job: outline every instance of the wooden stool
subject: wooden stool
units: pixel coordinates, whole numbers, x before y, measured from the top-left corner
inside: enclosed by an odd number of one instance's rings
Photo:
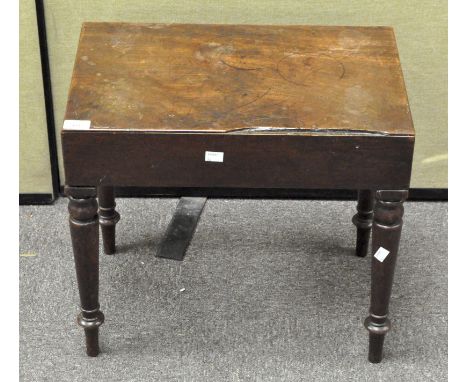
[[[115,226],[119,219],[114,200],[113,186],[271,189],[360,189],[354,223],[357,227],[356,255],[365,257],[372,227],[372,277],[370,314],[364,323],[370,334],[369,361],[380,362],[385,334],[389,331],[388,308],[402,225],[403,205],[409,188],[414,142],[414,131],[393,30],[387,27],[350,27],[132,24],[120,23],[84,23],[82,29],[69,94],[62,137],[66,182],[65,193],[69,198],[70,226],[81,304],[78,322],[85,330],[88,356],[99,354],[98,328],[105,320],[98,303],[99,265],[98,224],[102,229],[105,253],[115,253]]]

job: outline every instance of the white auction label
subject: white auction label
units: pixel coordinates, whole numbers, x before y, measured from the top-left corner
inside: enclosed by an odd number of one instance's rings
[[[224,152],[219,152],[205,151],[205,161],[208,162],[223,162],[224,158]]]
[[[375,258],[381,262],[383,262],[387,256],[388,256],[390,252],[384,248],[382,247],[380,247],[376,252],[374,255]]]
[[[63,124],[63,129],[70,130],[89,130],[91,125],[91,121],[89,120],[65,120]]]

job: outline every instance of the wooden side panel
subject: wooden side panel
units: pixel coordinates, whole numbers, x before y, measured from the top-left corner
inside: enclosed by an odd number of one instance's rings
[[[281,135],[174,134],[122,132],[81,132],[67,131],[62,133],[67,185],[77,186],[102,185],[153,187],[232,187],[257,188],[314,188],[405,189],[409,185],[413,147],[413,139],[408,137],[362,136],[315,136]],[[224,152],[223,163],[205,161],[205,151]]]

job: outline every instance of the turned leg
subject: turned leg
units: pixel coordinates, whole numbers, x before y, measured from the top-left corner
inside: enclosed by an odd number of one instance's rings
[[[100,309],[98,300],[99,274],[99,232],[97,211],[96,192],[95,188],[66,187],[65,192],[69,199],[69,203],[68,207],[70,216],[69,219],[71,235],[79,292],[81,304],[81,312],[77,317],[78,324],[84,328],[86,339],[86,348],[88,356],[96,356],[99,354],[98,333],[99,327],[104,321],[104,316]]]
[[[370,190],[359,190],[358,195],[357,214],[354,215],[352,221],[357,228],[356,251],[356,256],[363,257],[367,255],[369,241],[373,218],[373,213],[375,201],[374,191]]]
[[[104,254],[114,254],[116,250],[115,247],[115,227],[120,218],[119,213],[115,209],[116,203],[115,205],[114,188],[111,186],[98,186],[99,216],[99,221],[103,238]]]
[[[369,316],[365,321],[365,325],[369,332],[369,361],[375,363],[382,361],[383,346],[385,335],[390,329],[390,322],[387,316],[398,250],[402,226],[403,204],[407,197],[408,191],[376,191],[376,198],[377,200],[374,212],[374,220],[372,230],[372,254],[371,303]]]

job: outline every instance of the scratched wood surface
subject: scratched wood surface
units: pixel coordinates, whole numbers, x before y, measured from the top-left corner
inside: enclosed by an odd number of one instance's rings
[[[413,126],[393,30],[387,27],[264,26],[239,25],[140,24],[100,23],[83,23],[71,84],[65,119],[91,120],[91,129],[146,130],[166,132],[277,133],[308,132],[326,134],[357,134],[414,135]]]

